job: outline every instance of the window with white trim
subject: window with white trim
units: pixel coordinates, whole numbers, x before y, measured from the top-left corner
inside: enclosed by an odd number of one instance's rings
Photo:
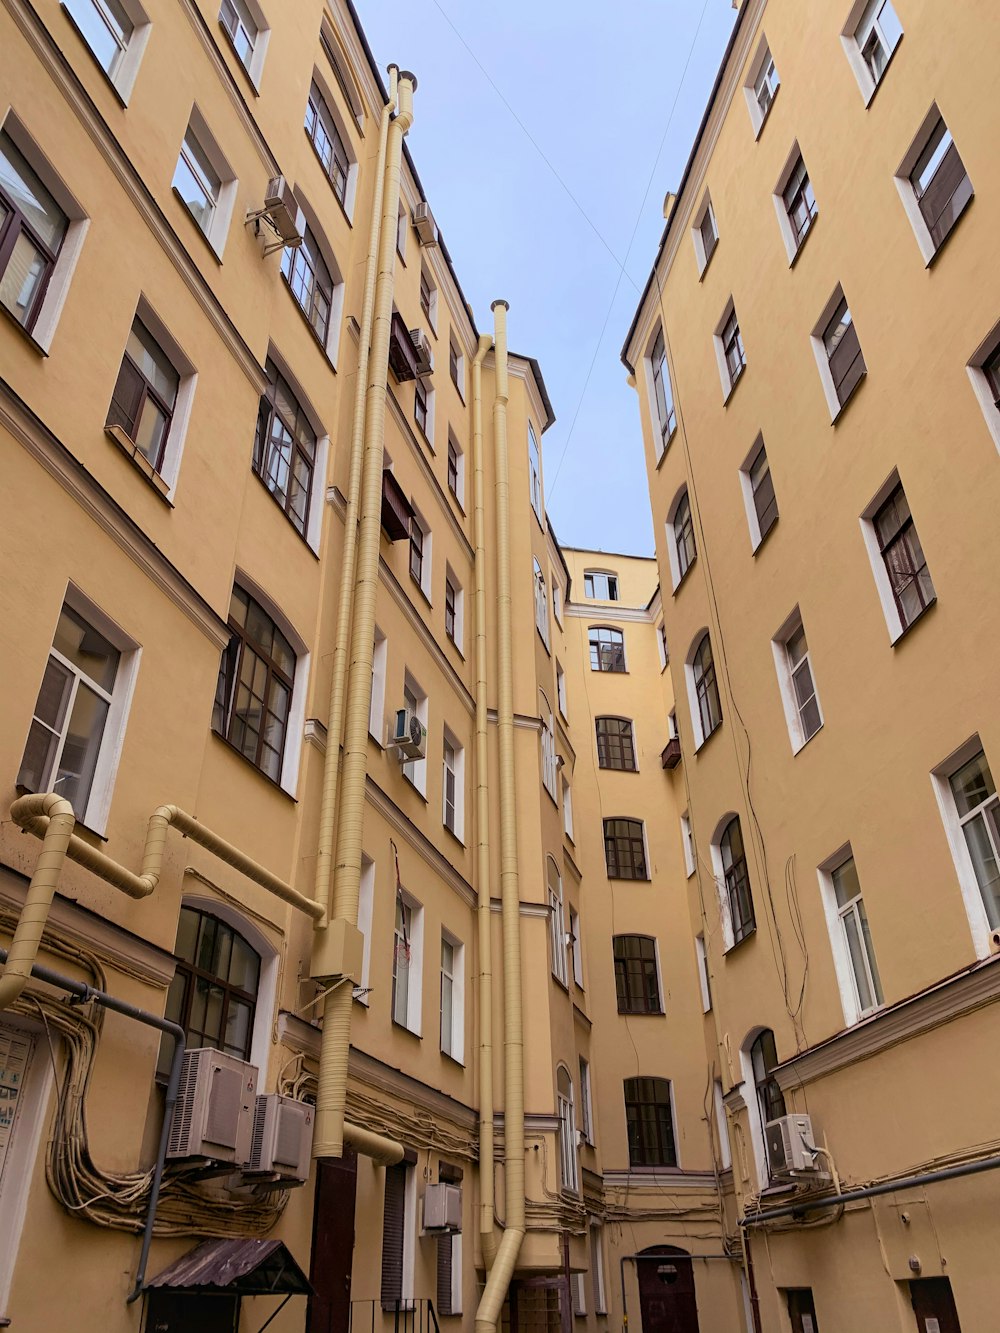
[[[649,364],[656,423],[659,429],[656,447],[657,460],[662,457],[676,429],[677,419],[663,331],[662,326],[658,331],[650,353]]]
[[[287,247],[282,254],[281,271],[293,296],[322,347],[326,348],[331,331],[331,322],[334,300],[334,279],[315,234],[307,224],[304,231],[302,243],[296,248]]]
[[[560,715],[565,719],[567,716],[567,708],[566,685],[565,674],[558,660],[556,663],[556,682],[557,704]]]
[[[454,339],[449,339],[449,371],[450,377],[458,392],[461,399],[465,402],[465,358],[458,345]]]
[[[229,40],[240,62],[256,88],[259,84],[270,31],[262,11],[255,0],[221,0],[219,23]]]
[[[617,575],[610,572],[594,570],[587,570],[584,575],[584,591],[586,599],[619,601],[619,587]]]
[[[72,803],[77,820],[99,833],[104,833],[138,664],[138,645],[71,588],[61,609],[15,785],[30,792],[53,792]]]
[[[694,874],[696,868],[695,853],[691,822],[689,814],[685,812],[680,817],[682,841],[682,849],[684,858],[685,872],[688,878]]]
[[[710,1012],[712,1008],[712,998],[706,946],[704,935],[698,934],[695,938],[696,953],[702,1008],[704,1013]]]
[[[252,463],[253,470],[298,532],[306,537],[310,528],[310,515],[318,457],[318,434],[298,396],[270,356],[265,365],[267,384],[259,402]]]
[[[948,787],[967,855],[975,874],[975,879],[989,925],[994,930],[1000,928],[1000,805],[990,767],[984,752],[981,748],[948,776]]]
[[[572,1301],[572,1306],[574,1317],[586,1317],[585,1276],[582,1272],[570,1273]]]
[[[387,637],[376,624],[374,636],[372,672],[372,685],[369,724],[369,734],[381,745],[384,739],[383,732],[387,662]]]
[[[861,526],[891,638],[894,643],[936,600],[936,594],[905,492],[895,471],[861,519]]]
[[[732,1157],[724,1099],[722,1081],[717,1077],[713,1083],[714,1105],[720,1152],[720,1164],[723,1171],[731,1170],[732,1164]]]
[[[421,264],[419,284],[419,297],[420,307],[427,320],[432,331],[437,332],[438,292],[432,278],[425,265]]]
[[[746,369],[746,356],[740,326],[731,297],[714,331],[713,340],[723,393],[726,402]]]
[[[404,677],[403,706],[420,720],[426,728],[428,717],[428,697],[413,677],[407,672]],[[426,796],[427,778],[427,758],[411,759],[402,764],[402,774],[415,788],[421,795]]]
[[[142,54],[149,36],[150,20],[136,0],[75,0],[62,0],[62,7],[98,64],[126,106],[134,84]]]
[[[0,1023],[0,1309],[6,1310],[20,1242],[39,1149],[48,1120],[47,1112],[50,1092],[54,1084],[52,1063],[45,1053],[47,1043],[43,1027],[28,1023],[8,1010],[3,1013]]]
[[[661,667],[661,671],[666,668],[669,662],[669,647],[664,622],[660,621],[657,627],[657,641]]]
[[[432,552],[433,544],[432,533],[426,521],[414,505],[410,522],[409,551],[409,570],[411,578],[418,586],[428,602],[432,602]]]
[[[314,76],[308,96],[304,125],[305,131],[335,195],[349,216],[353,206],[355,165],[337,117],[323,88]]]
[[[375,861],[362,852],[361,870],[359,888],[358,927],[364,939],[361,975],[354,989],[354,999],[368,1006],[370,990],[369,986],[371,953],[371,944],[375,890]]]
[[[44,351],[49,349],[89,221],[12,111],[5,117],[0,135],[0,303]]]
[[[739,476],[751,539],[752,550],[756,552],[778,519],[779,514],[771,471],[762,435],[758,435],[753,447],[740,470]]]
[[[550,855],[546,860],[547,893],[549,910],[551,960],[551,972],[563,986],[567,986],[568,980],[566,940],[566,931],[562,879],[555,862]]]
[[[448,932],[443,930],[441,940],[440,995],[440,1050],[458,1063],[464,1063],[464,945]]]
[[[974,197],[973,185],[950,131],[935,102],[893,178],[926,264],[930,263],[964,213]]]
[[[465,804],[465,750],[446,726],[443,738],[442,799],[442,823],[459,841],[464,842]]]
[[[883,993],[860,883],[852,851],[849,845],[818,871],[831,938],[831,946],[846,1022],[852,1024],[883,1005]]]
[[[603,1228],[600,1223],[592,1220],[590,1226],[591,1273],[595,1308],[595,1314],[607,1314],[603,1245]]]
[[[671,574],[672,590],[676,592],[697,556],[693,523],[688,489],[685,485],[677,495],[668,515],[667,533],[668,556]]]
[[[999,451],[1000,449],[1000,325],[997,325],[970,360],[967,369],[973,389],[981,406],[987,426]]]
[[[730,950],[756,931],[755,913],[744,842],[739,817],[734,815],[727,818],[711,845],[714,875],[719,893],[725,948]]]
[[[611,879],[636,880],[649,881],[648,863],[645,845],[644,824],[641,820],[620,817],[616,818],[605,818],[603,821],[607,876]]]
[[[444,614],[446,635],[461,653],[464,652],[464,591],[450,566],[446,565]]]
[[[557,1071],[557,1114],[559,1125],[560,1188],[575,1193],[579,1188],[579,1178],[574,1090],[570,1073],[561,1065]]]
[[[557,623],[562,627],[563,621],[563,592],[561,583],[555,572],[551,571],[550,575],[552,590],[553,611]]]
[[[588,631],[588,640],[590,656],[590,667],[592,671],[616,673],[625,673],[627,669],[624,646],[624,633],[617,628],[602,626],[591,626]]]
[[[685,669],[685,676],[696,749],[701,747],[722,723],[721,702],[710,637],[707,629],[696,640],[689,653]]]
[[[573,822],[572,795],[571,785],[564,776],[561,780],[562,790],[563,825],[565,835],[572,841],[574,837]]]
[[[432,449],[434,448],[434,432],[436,392],[429,377],[425,378],[417,378],[414,382],[414,419],[416,424]]]
[[[713,255],[719,239],[717,224],[710,195],[707,192],[695,218],[692,230],[692,235],[699,275],[703,275]]]
[[[540,523],[543,516],[542,504],[541,457],[537,438],[533,427],[529,422],[528,431],[529,483],[531,505]]]
[[[401,888],[397,888],[394,923],[391,998],[391,1015],[393,1023],[405,1028],[419,1036],[421,1031],[422,978],[422,953],[424,914],[422,906]]]
[[[753,60],[749,68],[749,75],[743,87],[755,135],[759,136],[770,111],[780,84],[780,79],[765,36],[758,46]]]
[[[798,753],[823,725],[823,718],[814,678],[808,645],[800,613],[797,608],[772,640],[772,648],[781,696],[793,752]]]
[[[569,915],[569,930],[573,977],[576,985],[580,988],[584,989],[583,954],[583,949],[579,914],[574,909],[570,908]]]
[[[773,193],[773,198],[780,228],[790,264],[794,261],[808,236],[818,215],[818,207],[813,186],[797,142],[793,146]]]
[[[540,706],[540,737],[543,786],[555,801],[558,796],[557,776],[559,767],[555,741],[554,720],[547,698],[543,692],[539,692]]]
[[[550,642],[547,588],[543,572],[537,559],[533,561],[535,617],[536,628],[544,644],[549,647]]]
[[[465,494],[465,464],[464,455],[453,435],[449,430],[446,467],[448,488],[459,504],[464,510]]]
[[[903,35],[903,29],[890,0],[858,0],[852,7],[846,24],[841,33],[841,40],[866,103],[870,102],[887,69],[890,60]]]
[[[580,1087],[581,1133],[585,1142],[592,1145],[595,1141],[590,1063],[582,1055],[579,1059]]]
[[[220,258],[224,248],[237,188],[235,175],[197,108],[193,108],[181,147],[172,183],[174,192]]]
[[[811,342],[832,421],[837,418],[867,374],[867,370],[855,323],[842,288],[839,284],[811,335]]]
[[[656,941],[654,937],[642,935],[615,935],[613,939],[613,955],[617,1008],[618,1014],[663,1014]]]

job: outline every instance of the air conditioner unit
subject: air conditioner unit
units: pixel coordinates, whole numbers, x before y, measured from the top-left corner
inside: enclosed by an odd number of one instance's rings
[[[197,1157],[244,1165],[250,1157],[258,1071],[256,1067],[223,1052],[207,1048],[199,1048],[185,1052],[177,1102],[172,1119],[166,1156],[171,1159]]]
[[[315,1108],[305,1103],[279,1094],[257,1095],[253,1127],[251,1151],[246,1171],[279,1175],[286,1184],[302,1184],[309,1178]]]
[[[412,220],[421,246],[428,247],[437,246],[439,241],[438,230],[434,219],[428,204],[424,201],[419,203],[414,210]]]
[[[416,373],[418,377],[425,377],[431,374],[433,370],[433,354],[429,338],[421,329],[414,329],[409,331],[416,355]]]
[[[299,223],[299,209],[291,186],[284,176],[278,176],[269,181],[264,200],[264,211],[285,243],[290,244],[300,244],[302,238]]]
[[[457,1232],[461,1231],[462,1209],[462,1189],[458,1185],[446,1183],[430,1184],[425,1189],[423,1214],[424,1230],[430,1232]]]
[[[407,760],[422,759],[426,756],[426,743],[427,731],[425,726],[416,715],[408,709],[404,708],[396,711],[392,732],[391,741]]]
[[[768,1160],[772,1174],[776,1176],[788,1176],[800,1173],[813,1173],[817,1171],[817,1151],[811,1146],[814,1142],[810,1115],[790,1114],[768,1122],[765,1128],[765,1139]]]

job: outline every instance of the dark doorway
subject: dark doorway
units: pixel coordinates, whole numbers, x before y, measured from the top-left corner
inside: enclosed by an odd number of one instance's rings
[[[355,1212],[357,1173],[357,1154],[345,1144],[343,1157],[339,1159],[320,1159],[317,1163],[317,1176],[314,1204],[313,1233],[310,1267],[310,1281],[315,1293],[309,1300],[306,1333],[349,1333],[351,1305],[351,1281],[355,1232]]]
[[[663,1245],[652,1247],[642,1252],[636,1262],[639,1290],[642,1333],[699,1333],[699,1328],[692,1261],[685,1252],[675,1247]]]
[[[230,1292],[206,1293],[151,1289],[146,1292],[146,1310],[145,1333],[234,1333],[238,1326],[240,1307],[240,1294]]]
[[[909,1281],[911,1302],[916,1316],[916,1326],[919,1333],[962,1333],[949,1278],[935,1277]]]

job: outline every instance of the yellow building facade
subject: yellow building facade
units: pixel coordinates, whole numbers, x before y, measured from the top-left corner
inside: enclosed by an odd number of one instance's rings
[[[984,93],[997,55],[997,24],[981,4],[948,9],[918,0],[815,6],[746,0],[676,198],[668,196],[663,242],[623,350],[642,420],[682,762],[674,772],[674,807],[690,833],[687,927],[706,966],[705,1047],[728,1129],[727,1231],[749,1247],[754,1281],[748,1317],[756,1330],[988,1330],[995,1325],[988,1258],[996,1242],[998,1086],[984,1059],[998,1025],[996,810],[997,717],[986,648],[995,630],[989,560],[998,492],[1000,289],[988,257],[997,219],[996,107]]]

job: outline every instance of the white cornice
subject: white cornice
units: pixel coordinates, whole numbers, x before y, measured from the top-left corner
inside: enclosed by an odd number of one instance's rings
[[[226,624],[176,569],[139,527],[41,422],[28,411],[20,400],[8,395],[5,385],[0,380],[0,423],[76,502],[84,513],[124,551],[150,582],[182,611],[220,651],[228,644],[230,635]]]
[[[843,1069],[997,1001],[1000,996],[1000,956],[992,956],[959,975],[948,979],[838,1034],[827,1041],[784,1062],[772,1072],[783,1091],[791,1090]]]
[[[547,903],[526,902],[522,899],[519,903],[519,916],[527,918],[539,918],[548,920],[551,910]],[[495,914],[502,914],[502,901],[497,898],[491,898],[490,905],[491,912]]]
[[[542,728],[540,717],[515,713],[513,717],[513,726],[519,728],[540,732]],[[494,708],[487,708],[487,719],[490,724],[498,725],[498,711]]]
[[[22,0],[2,0],[28,44],[113,173],[127,198],[150,230],[259,396],[267,386],[265,372],[233,324],[164,215],[73,70],[35,14]]]

